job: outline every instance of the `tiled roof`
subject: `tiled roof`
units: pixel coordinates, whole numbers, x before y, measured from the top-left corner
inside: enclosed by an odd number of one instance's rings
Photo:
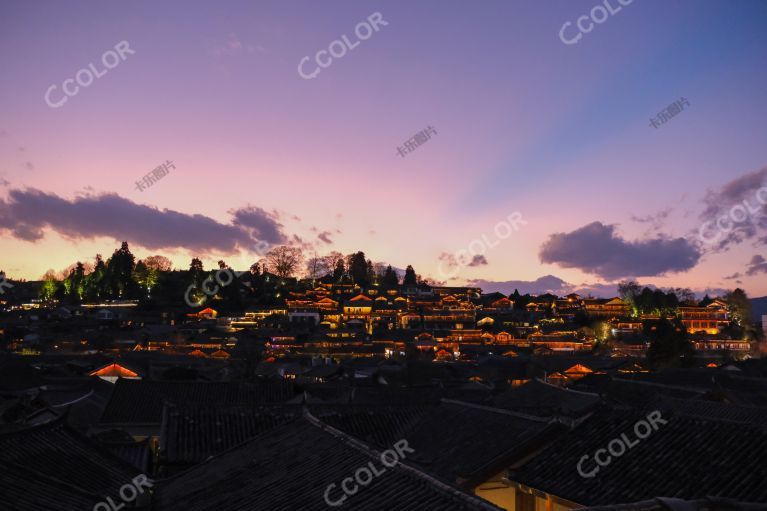
[[[546,428],[546,421],[524,418],[507,411],[463,403],[444,401],[438,405],[405,407],[359,406],[312,407],[312,414],[325,423],[380,448],[384,448],[405,437],[415,452],[409,460],[422,470],[452,484],[459,480],[472,479],[482,474],[491,467],[497,472],[508,466],[527,445]],[[505,461],[496,466],[500,457]]]
[[[45,380],[41,376],[39,371],[35,369],[28,362],[13,357],[8,356],[4,357],[0,357],[0,391],[21,391],[39,387],[45,384]]]
[[[84,491],[98,495],[115,495],[121,486],[128,482],[140,472],[114,455],[73,430],[61,418],[57,420],[27,429],[4,434],[0,434],[0,462],[17,465],[51,478],[57,479]]]
[[[378,404],[401,405],[415,405],[434,404],[439,402],[442,393],[440,388],[432,387],[403,388],[384,386],[359,386],[352,389],[351,401],[356,404]]]
[[[599,396],[595,394],[561,388],[534,379],[519,387],[512,388],[498,395],[493,398],[493,405],[497,407],[540,417],[553,417],[557,416],[580,417],[595,409],[601,401]]]
[[[400,406],[370,405],[366,406],[348,405],[318,405],[310,407],[311,413],[323,422],[367,443],[383,448],[388,447],[398,440],[428,413],[434,410],[437,405],[420,405]]]
[[[638,440],[634,427],[641,420],[646,420],[648,414],[637,412],[604,411],[596,414],[563,436],[521,468],[509,472],[510,480],[582,505],[597,505],[644,500],[660,496],[690,499],[718,496],[749,502],[767,502],[767,463],[767,430],[733,422],[701,419],[663,412],[661,416],[667,423],[658,425],[658,429],[642,440]],[[626,434],[632,447],[618,457],[612,456],[609,463],[591,477],[581,477],[577,468],[581,458],[588,456],[581,469],[587,473],[597,467],[594,457],[597,450],[608,448],[608,443]]]
[[[575,389],[596,393],[603,397],[607,402],[618,405],[641,406],[651,402],[659,395],[663,395],[683,399],[702,397],[703,393],[699,390],[672,385],[668,385],[644,381],[610,377],[609,375],[600,375],[590,374],[581,379],[574,385]]]
[[[160,440],[160,456],[164,464],[190,464],[203,461],[251,438],[297,418],[301,415],[300,407],[296,405],[257,406],[253,405],[227,406],[183,405],[166,404],[164,412]]]
[[[649,410],[667,410],[682,415],[707,419],[724,420],[761,427],[767,429],[767,407],[761,407],[743,406],[700,399],[681,399],[660,395],[645,408]]]
[[[116,384],[114,391],[101,419],[101,424],[161,424],[164,401],[176,403],[220,404],[228,405],[284,402],[295,396],[292,384],[281,381],[270,381],[256,384],[209,382],[157,381],[119,379]]]
[[[601,506],[582,508],[581,511],[765,511],[767,508],[767,504],[738,502],[730,499],[722,499],[713,497],[691,501],[682,499],[666,498],[660,497],[655,499],[626,504],[613,504],[605,506]]]
[[[632,379],[670,385],[680,386],[700,391],[705,391],[716,388],[731,392],[738,396],[747,395],[763,406],[767,406],[767,378],[758,378],[742,376],[736,372],[718,369],[697,368],[695,369],[667,369],[658,373],[644,373],[633,375]]]
[[[12,511],[18,510],[31,511],[81,511],[93,509],[95,505],[104,500],[103,497],[78,489],[70,483],[59,480],[53,477],[49,477],[15,464],[10,464],[0,461],[0,509]]]
[[[104,442],[104,446],[110,451],[123,460],[143,473],[147,473],[149,469],[150,453],[148,438],[138,442],[133,441],[115,442]]]
[[[162,482],[155,493],[157,508],[169,511],[181,510],[185,511],[295,510],[309,511],[329,509],[324,497],[328,485],[336,484],[331,495],[334,500],[342,495],[341,481],[371,463],[380,470],[380,454],[338,432],[329,429],[311,417],[306,417],[272,430],[207,461]],[[482,500],[441,483],[411,468],[399,465],[387,469],[367,486],[362,486],[343,503],[346,508],[356,510],[495,510],[499,509]]]
[[[547,422],[523,417],[507,411],[464,403],[444,401],[439,407],[428,413],[409,431],[405,433],[410,445],[415,451],[412,460],[423,470],[445,481],[470,480],[476,481],[481,476],[489,477],[516,461],[518,457],[526,453],[531,444],[537,445],[539,435],[546,437],[556,431],[546,431]],[[552,428],[558,430],[559,426]]]

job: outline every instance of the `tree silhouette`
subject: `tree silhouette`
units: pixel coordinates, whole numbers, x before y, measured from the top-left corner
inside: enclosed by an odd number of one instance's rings
[[[353,254],[352,254],[349,260],[349,273],[355,283],[363,287],[367,286],[369,282],[368,277],[368,267],[364,252],[359,251]]]
[[[267,271],[275,274],[280,277],[286,278],[291,277],[298,271],[301,266],[303,259],[303,255],[300,249],[296,247],[286,246],[278,246],[269,250],[265,256],[264,261]]]
[[[405,275],[403,281],[403,286],[415,286],[417,283],[417,278],[414,269],[410,264],[406,268]]]
[[[399,282],[398,277],[396,273],[393,269],[391,265],[388,265],[385,271],[383,278],[383,283],[385,286],[396,287]]]

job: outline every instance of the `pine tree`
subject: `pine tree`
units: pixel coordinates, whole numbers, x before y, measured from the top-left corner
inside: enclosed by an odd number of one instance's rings
[[[417,283],[417,279],[416,274],[412,266],[408,265],[406,268],[405,275],[403,281],[403,286],[415,286]]]
[[[383,285],[391,287],[396,287],[399,283],[398,277],[396,273],[393,269],[391,265],[387,265],[383,279]]]

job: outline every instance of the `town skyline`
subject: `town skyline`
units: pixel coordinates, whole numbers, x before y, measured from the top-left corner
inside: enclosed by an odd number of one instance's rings
[[[361,249],[398,268],[411,263],[423,276],[452,285],[476,285],[490,291],[521,285],[570,289],[606,294],[621,280],[632,278],[661,288],[688,287],[703,295],[740,287],[753,296],[767,295],[765,248],[767,166],[760,134],[767,107],[761,85],[767,77],[765,66],[754,66],[767,42],[760,20],[767,15],[763,2],[713,3],[704,9],[647,0],[611,6],[610,17],[587,32],[576,29],[576,19],[593,5],[552,1],[552,8],[521,3],[474,6],[470,23],[461,7],[341,4],[331,7],[302,3],[300,11],[274,2],[212,6],[197,4],[70,6],[9,3],[0,8],[0,66],[13,71],[4,78],[0,132],[0,268],[13,278],[38,279],[49,269],[58,271],[126,239],[139,258],[162,252],[181,269],[200,256],[208,267],[221,258],[242,269],[254,261],[256,243],[293,244],[307,251],[349,253]],[[453,279],[439,275],[455,254],[485,236],[487,252],[463,262]],[[516,211],[527,222],[505,239],[496,238],[495,226]],[[405,141],[423,131],[431,138],[404,156]],[[324,49],[340,56],[318,68],[315,55]],[[142,185],[142,178],[168,162],[167,172]],[[82,37],[63,37],[62,18]],[[660,122],[659,112],[677,104],[676,114]],[[184,22],[176,23],[177,9],[184,10]],[[347,40],[345,49],[329,44]]]

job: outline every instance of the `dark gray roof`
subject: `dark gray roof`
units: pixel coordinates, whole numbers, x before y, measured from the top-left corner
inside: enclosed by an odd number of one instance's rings
[[[508,473],[510,480],[582,505],[598,505],[639,501],[659,496],[693,499],[715,496],[750,502],[767,502],[767,463],[767,430],[729,421],[713,420],[685,416],[663,411],[661,416],[667,423],[658,425],[658,429],[642,440],[638,440],[634,430],[636,423],[647,418],[647,412],[600,411],[563,436],[521,468]],[[582,477],[577,468],[581,458],[588,456],[581,467],[587,474],[597,467],[594,457],[597,450],[607,448],[609,442],[620,438],[624,433],[633,447],[619,457],[615,457],[591,477]]]
[[[190,464],[197,463],[227,450],[273,428],[291,421],[301,416],[300,405],[238,405],[234,406],[188,405],[176,405],[168,403],[165,408],[160,436],[160,458],[163,464]]]
[[[544,432],[547,428],[547,420],[526,418],[505,410],[496,409],[459,402],[443,401],[439,405],[401,406],[336,406],[312,407],[312,413],[325,423],[384,450],[400,439],[405,438],[416,452],[408,459],[423,471],[453,485],[458,481],[474,481],[485,476],[489,477],[510,465],[543,437],[548,438],[551,431]]]
[[[599,405],[601,400],[599,395],[585,392],[565,389],[534,379],[524,385],[510,389],[498,395],[493,398],[493,405],[497,407],[540,417],[548,417],[565,416],[574,418],[582,416],[592,411]]]
[[[116,495],[120,487],[130,481],[139,471],[105,449],[76,432],[65,423],[63,417],[54,421],[30,428],[0,435],[0,462],[20,466],[47,477],[59,480],[87,492],[99,495]]]
[[[763,511],[767,510],[767,504],[738,502],[730,499],[724,499],[712,497],[692,501],[680,499],[659,497],[654,499],[644,501],[625,504],[613,504],[605,506],[601,506],[582,508],[581,511]]]
[[[186,511],[296,510],[308,511],[329,509],[324,497],[327,486],[336,485],[330,496],[334,499],[341,497],[340,483],[345,478],[354,476],[355,472],[371,463],[380,470],[379,453],[308,416],[270,431],[160,483],[155,494],[157,508],[169,511],[182,510]],[[346,500],[344,507],[355,510],[498,510],[495,506],[435,480],[411,468],[399,465],[388,469]]]
[[[101,424],[161,424],[163,409],[165,401],[176,403],[219,404],[233,405],[251,403],[276,403],[286,401],[294,396],[293,386],[281,380],[252,384],[221,382],[158,381],[118,379],[114,391],[101,419]]]
[[[104,500],[104,497],[80,489],[68,482],[30,470],[23,466],[0,462],[0,509],[11,511],[21,510],[28,511],[81,511],[93,509],[95,505]]]
[[[646,410],[667,410],[682,415],[707,419],[725,420],[760,427],[767,428],[767,408],[763,407],[743,406],[700,399],[679,399],[663,395],[659,395],[654,401],[647,405]]]

